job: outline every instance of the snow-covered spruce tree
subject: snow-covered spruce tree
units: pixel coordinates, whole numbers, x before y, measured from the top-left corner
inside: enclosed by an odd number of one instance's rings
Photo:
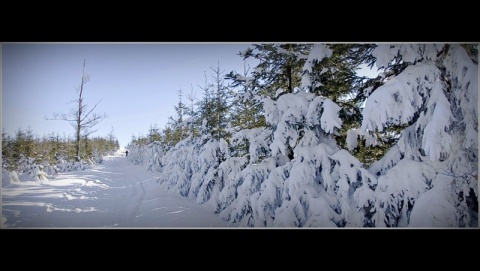
[[[363,168],[360,162],[346,151],[339,149],[333,136],[341,129],[342,122],[339,116],[340,107],[327,98],[303,92],[282,95],[276,102],[265,100],[266,119],[268,123],[277,123],[273,136],[273,141],[270,147],[272,151],[272,157],[279,156],[288,162],[275,168],[262,185],[262,189],[252,197],[256,226],[301,227],[320,227],[365,226],[369,224],[368,213],[363,207],[368,206],[368,200],[376,187],[376,178]]]
[[[191,93],[187,97],[190,102],[190,106],[179,106],[175,107],[177,114],[177,118],[182,125],[185,137],[174,146],[167,151],[164,149],[162,153],[157,153],[157,157],[162,165],[162,168],[157,168],[161,173],[157,181],[167,185],[168,189],[183,196],[188,197],[190,193],[192,178],[195,173],[201,169],[197,161],[203,140],[199,135],[200,128],[196,125],[198,117],[201,112],[197,112],[194,101],[195,99],[195,94],[192,89]],[[182,119],[185,112],[186,120]],[[198,173],[196,177],[202,177]],[[162,141],[159,145],[164,146]],[[202,130],[207,133],[205,129]]]
[[[186,106],[182,101],[183,94],[183,90],[179,88],[178,93],[179,100],[178,103],[174,108],[175,112],[176,112],[176,116],[172,117],[169,117],[169,122],[170,122],[173,129],[172,141],[172,145],[174,145],[185,138],[187,136],[188,126],[187,128],[187,123],[184,122],[184,116],[187,111],[187,107]]]
[[[249,76],[248,77],[250,69],[246,69],[246,64],[244,59],[244,73],[241,75],[233,71],[226,75],[225,78],[231,81],[230,86],[233,90],[232,105],[230,110],[231,120],[231,126],[235,132],[244,129],[250,129],[265,126],[265,121],[262,103],[260,95],[254,95],[259,91],[254,89],[259,87],[254,84],[255,77]]]
[[[161,173],[157,180],[161,183],[165,184],[172,192],[177,192],[183,196],[195,198],[198,204],[202,204],[208,201],[217,194],[219,190],[223,188],[223,180],[219,173],[219,164],[226,160],[228,155],[228,146],[225,140],[221,139],[218,141],[212,138],[205,142],[203,138],[190,136],[179,142],[165,153],[161,158],[162,168],[158,169]]]
[[[271,157],[269,146],[272,141],[272,128],[264,126],[263,107],[263,98],[276,96],[276,87],[292,92],[299,81],[299,69],[300,65],[296,55],[303,46],[298,46],[282,44],[260,44],[241,53],[244,58],[252,57],[261,61],[254,69],[250,77],[245,70],[243,76],[233,71],[226,78],[233,81],[232,87],[242,87],[236,94],[233,101],[233,126],[231,130],[232,136],[230,142],[230,156],[219,165],[219,172],[223,179],[223,188],[218,195],[216,202],[216,211],[221,211],[221,216],[225,219],[246,226],[252,226],[256,225],[251,199],[254,194],[261,190],[261,185],[268,177],[272,169],[286,162],[282,157]]]
[[[377,227],[478,227],[478,181],[477,177],[478,129],[477,107],[478,85],[478,55],[469,56],[464,46],[456,44],[437,44],[415,45],[409,44],[393,45],[381,44],[373,52],[377,67],[389,76],[385,78],[384,83],[369,95],[363,111],[363,120],[360,133],[368,136],[375,132],[388,133],[391,128],[406,127],[400,130],[398,142],[378,161],[372,164],[369,170],[378,177],[378,185],[372,198],[374,205],[371,212],[373,221]],[[374,144],[382,138],[377,137],[368,144]]]
[[[373,193],[377,179],[367,171],[356,158],[338,148],[333,135],[337,134],[342,124],[339,114],[341,108],[328,98],[302,92],[294,94],[277,90],[279,96],[276,101],[266,96],[263,101],[266,120],[273,140],[269,142],[269,157],[264,157],[260,164],[251,163],[235,174],[231,181],[225,182],[225,189],[220,192],[220,201],[226,206],[221,213],[222,217],[245,226],[309,227],[314,226],[328,226],[333,227],[369,225],[368,200]],[[308,57],[297,54],[308,61],[321,60],[331,54],[328,48],[322,45],[316,45]],[[265,142],[265,138],[261,136],[264,131],[258,129],[253,131],[241,131],[237,133],[239,138],[253,138],[260,142]],[[250,155],[256,155],[258,148],[250,149]],[[279,70],[270,72],[280,74]],[[311,78],[304,78],[304,82]],[[296,89],[297,85],[291,88]]]
[[[382,145],[365,147],[364,141],[351,140],[347,142],[347,135],[349,130],[360,127],[362,119],[361,108],[366,99],[365,93],[365,89],[371,89],[378,80],[373,79],[368,80],[367,77],[359,76],[357,71],[362,63],[368,63],[372,62],[371,51],[375,45],[371,44],[325,44],[326,50],[321,50],[320,46],[315,46],[312,51],[304,67],[304,74],[302,84],[304,90],[330,99],[340,107],[339,115],[342,121],[342,127],[339,132],[335,137],[338,145],[342,148],[347,149],[364,164],[368,164],[382,156],[383,154],[394,142],[385,142]],[[314,56],[319,53],[324,54],[328,53],[329,57],[325,57],[320,61]],[[316,54],[315,50],[320,50]]]
[[[2,131],[2,168],[3,170],[12,171],[16,169],[18,165],[18,159],[15,158],[15,144],[14,146],[15,141],[3,130]]]
[[[132,135],[132,141],[128,144],[127,148],[129,151],[128,159],[134,164],[141,165],[145,166],[148,170],[156,171],[160,171],[163,166],[161,160],[168,146],[164,144],[165,136],[162,135],[158,128],[156,124],[150,126],[149,132],[146,137],[140,136],[136,138]]]
[[[228,132],[232,135],[229,141],[229,150],[226,154],[225,159],[218,167],[217,176],[220,190],[211,201],[216,212],[220,212],[224,219],[241,225],[250,226],[254,225],[250,200],[251,195],[260,190],[260,186],[268,176],[269,172],[276,166],[275,158],[270,158],[271,128],[264,126],[262,99],[258,92],[259,88],[252,84],[254,79],[245,72],[243,76],[233,72],[225,77],[233,81],[231,88],[240,87],[234,96],[230,113],[233,122]]]
[[[247,158],[247,162],[253,161],[258,162],[257,158],[256,145],[254,141],[259,134],[265,129],[265,120],[263,108],[262,96],[258,95],[259,85],[254,83],[255,77],[249,75],[249,69],[246,68],[246,62],[244,59],[244,73],[241,75],[233,71],[226,75],[226,79],[231,80],[230,86],[233,90],[232,106],[230,110],[231,122],[230,133],[233,134],[230,141],[232,157],[243,157]],[[265,150],[269,150],[267,144],[262,152],[265,155]],[[254,153],[253,159],[250,159],[250,153]],[[240,56],[245,53],[240,52]]]
[[[234,133],[230,141],[230,156],[223,162],[219,166],[219,174],[223,179],[223,189],[219,192],[218,197],[215,202],[215,211],[220,213],[221,217],[226,220],[246,226],[255,226],[255,220],[253,214],[251,200],[252,195],[261,190],[261,185],[269,175],[272,169],[285,162],[278,157],[271,157],[269,146],[271,143],[271,136],[272,132],[271,128],[265,127],[260,127],[249,129],[243,129]]]
[[[385,175],[380,177],[378,187],[376,177],[364,169],[358,161],[343,150],[336,150],[332,140],[330,145],[314,143],[307,146],[321,145],[325,148],[317,153],[325,155],[331,163],[329,172],[324,170],[326,163],[320,165],[316,164],[313,168],[321,168],[320,173],[325,174],[320,181],[328,184],[323,188],[334,187],[329,192],[320,196],[314,193],[308,193],[300,184],[299,178],[292,177],[287,181],[292,172],[297,172],[297,176],[303,176],[304,182],[311,181],[312,171],[308,174],[304,174],[309,168],[297,160],[298,155],[302,155],[304,161],[308,155],[295,146],[287,146],[300,137],[300,129],[293,130],[287,125],[279,125],[275,127],[274,140],[272,147],[272,156],[279,152],[285,157],[293,154],[296,159],[288,162],[283,166],[279,166],[283,171],[277,172],[277,168],[273,169],[264,183],[259,191],[252,193],[244,201],[249,204],[232,204],[228,214],[233,214],[237,209],[247,213],[249,207],[252,213],[243,217],[248,217],[249,221],[246,225],[257,225],[300,226],[310,225],[363,226],[397,226],[408,225],[408,218],[417,198],[431,187],[433,177],[441,173],[444,180],[446,175],[453,180],[449,185],[453,183],[464,190],[457,188],[456,202],[451,203],[446,209],[452,211],[456,205],[457,214],[450,216],[460,218],[458,226],[473,225],[478,224],[478,202],[476,194],[476,166],[471,161],[476,159],[476,147],[474,137],[468,136],[468,130],[463,138],[471,139],[468,147],[473,147],[473,151],[466,151],[470,154],[470,161],[465,157],[453,160],[449,172],[438,173],[440,168],[432,162],[428,163],[422,157],[425,153],[425,146],[429,145],[428,140],[418,140],[419,136],[429,128],[434,127],[439,120],[434,120],[432,126],[428,126],[427,118],[435,116],[435,111],[433,107],[437,107],[437,112],[444,112],[441,108],[442,102],[437,99],[432,82],[422,68],[418,70],[410,68],[397,58],[410,58],[406,51],[396,55],[393,71],[387,71],[392,80],[398,75],[397,86],[403,86],[402,93],[396,92],[390,97],[395,101],[393,106],[389,103],[390,107],[384,104],[384,111],[392,110],[396,112],[411,113],[408,106],[402,107],[402,99],[398,100],[398,95],[412,96],[409,92],[411,83],[406,79],[407,75],[414,76],[412,89],[425,95],[425,99],[418,103],[430,109],[430,115],[426,114],[412,113],[418,118],[424,120],[417,123],[417,131],[410,129],[415,122],[407,123],[398,122],[388,123],[395,128],[404,124],[411,125],[403,130],[398,144],[393,147],[382,160],[372,166],[371,171],[376,174],[383,171],[388,171]],[[462,67],[464,74],[463,83],[456,83],[464,88],[452,99],[460,103],[476,99],[475,89],[478,84],[475,77],[477,69],[475,62],[469,67],[465,59],[460,58],[461,63],[466,63],[467,67]],[[278,111],[282,112],[292,111],[288,114],[280,113],[276,110],[265,110],[272,113],[272,123],[281,123],[281,117],[298,126],[302,124],[301,118],[295,116],[302,116],[301,108],[311,108],[313,100],[306,99],[308,106],[299,106],[292,108],[288,108],[295,99],[292,95],[288,102],[284,102],[286,106],[275,104],[274,108],[287,108]],[[463,111],[462,116],[469,111],[471,116],[476,116],[476,107],[473,103],[468,105]],[[363,128],[363,136],[367,139],[367,144],[374,144],[379,138],[373,137]],[[329,202],[317,208],[308,208],[308,202],[321,202],[322,200]],[[441,226],[447,219],[444,213],[442,220],[436,222],[428,221],[427,226]],[[411,168],[411,175],[407,175],[405,180],[394,181],[400,176],[398,172],[404,172]],[[319,124],[326,124],[335,119],[335,114],[331,114]],[[288,182],[290,188],[281,199],[278,195]],[[378,93],[390,86],[386,81],[382,86],[376,89],[374,93]],[[454,165],[461,167],[464,174],[459,174],[451,170]],[[385,57],[386,53],[375,50],[376,58]],[[326,103],[328,113],[336,106],[330,106],[331,101]],[[323,216],[317,213],[312,217],[312,211],[324,210]],[[370,108],[367,101],[365,118],[371,119],[367,112]],[[308,129],[303,128],[303,135],[302,139],[307,138]],[[438,196],[437,200],[444,201],[452,197]],[[392,159],[392,153],[397,155],[397,161],[384,162]],[[442,160],[447,157],[440,152],[436,155]],[[326,206],[330,206],[335,212],[328,213]],[[458,165],[458,161],[467,161],[467,165]],[[477,127],[474,117],[471,127]],[[398,164],[397,168],[389,170],[390,166]],[[346,164],[351,166],[352,170],[341,166]],[[417,46],[426,53],[425,46]],[[476,129],[474,128],[469,132],[476,135]],[[291,192],[296,190],[304,192],[297,194]],[[322,111],[318,106],[313,112]],[[283,98],[281,97],[275,103],[281,103]],[[379,165],[387,165],[378,171]],[[236,198],[244,198],[241,192]],[[318,96],[318,100],[329,101]],[[449,226],[455,225],[451,223],[443,224]],[[433,94],[433,98],[424,94]],[[464,108],[456,105],[452,108]],[[250,171],[248,166],[243,171]],[[441,177],[435,178],[440,183]],[[424,210],[417,205],[417,210]],[[400,106],[403,110],[395,110]],[[329,146],[330,150],[326,150],[325,146]],[[317,193],[318,189],[310,189]],[[416,67],[422,67],[418,62]],[[459,64],[449,64],[454,67]],[[446,72],[451,75],[456,72]],[[389,187],[387,181],[390,177]],[[388,116],[388,121],[393,121]],[[377,112],[377,116],[383,117]],[[434,210],[432,217],[436,215]],[[439,126],[444,128],[448,126]]]
[[[166,185],[171,191],[179,193],[184,196],[195,198],[198,204],[211,204],[217,213],[231,205],[236,197],[236,187],[244,182],[240,172],[249,163],[254,164],[264,159],[268,150],[268,141],[271,137],[271,131],[265,131],[265,126],[251,131],[243,130],[237,134],[234,129],[230,129],[226,126],[228,110],[228,96],[219,96],[226,90],[220,77],[219,69],[212,69],[214,82],[205,86],[203,99],[197,105],[197,113],[192,111],[190,124],[201,122],[201,126],[192,130],[201,132],[198,138],[194,133],[165,152],[161,159],[163,165],[158,181]],[[240,137],[242,141],[249,140],[249,148],[248,159],[245,153],[238,153],[235,145]],[[231,132],[234,133],[232,140],[233,144],[229,144],[223,137]],[[259,179],[261,183],[268,174],[258,171],[256,175]],[[251,171],[244,171],[243,175],[252,176]],[[247,184],[242,187],[247,190]],[[243,216],[240,211],[238,217]],[[220,135],[220,139],[215,138]]]
[[[368,168],[340,145],[337,139],[348,119],[345,115],[358,113],[341,99],[334,98],[335,81],[329,82],[323,71],[339,62],[332,47],[319,44],[311,47],[309,53],[290,53],[285,56],[298,56],[298,62],[293,60],[289,63],[303,63],[304,72],[300,80],[290,80],[289,92],[269,86],[281,86],[282,73],[286,71],[281,65],[269,65],[268,73],[276,74],[269,78],[263,66],[254,68],[252,84],[251,94],[263,104],[266,126],[247,129],[231,129],[232,136],[229,141],[213,140],[205,109],[213,111],[212,95],[208,94],[199,108],[202,136],[196,140],[188,139],[180,142],[161,159],[166,164],[159,179],[181,194],[195,198],[199,204],[210,203],[223,218],[241,226],[256,227],[389,227],[415,226],[472,227],[478,226],[477,127],[478,50],[472,45],[367,45],[358,59],[377,65],[383,72],[379,78],[368,80],[357,89],[351,104],[355,107],[367,98],[362,115],[351,122],[346,133],[346,147],[351,151],[357,147],[359,136],[367,147],[378,145],[388,146],[395,143],[383,157]],[[303,93],[301,86],[321,90],[323,81],[323,92]],[[261,54],[263,63],[282,63],[281,59],[271,62],[265,57],[270,54]],[[270,51],[271,56],[281,56],[285,47],[277,46],[279,54]],[[255,72],[263,75],[255,78]],[[369,158],[375,160],[378,156],[374,155]]]
[[[195,106],[196,97],[196,93],[193,89],[193,84],[191,87],[190,93],[187,94],[186,97],[189,102],[189,105],[185,107],[185,113],[186,117],[185,121],[185,125],[188,126],[187,132],[187,136],[196,137],[200,136],[199,135],[199,127],[195,125],[197,122],[197,113],[198,113]]]
[[[211,67],[210,68],[213,73],[211,83],[207,83],[207,77],[205,73],[205,86],[201,87],[203,96],[202,99],[197,102],[196,122],[196,124],[205,142],[209,140],[213,136],[217,141],[218,139],[228,137],[227,128],[230,121],[229,111],[230,109],[231,96],[230,89],[225,84],[223,77],[224,72],[220,70],[220,65],[215,68]]]
[[[223,180],[219,173],[219,164],[226,160],[229,154],[228,144],[224,138],[228,139],[227,128],[228,119],[229,99],[228,90],[225,86],[222,77],[222,73],[219,67],[210,69],[214,72],[213,81],[210,85],[206,83],[203,89],[203,99],[197,103],[198,111],[191,110],[189,123],[185,122],[181,127],[186,128],[190,125],[190,136],[185,139],[180,141],[173,146],[163,155],[162,160],[163,167],[161,176],[157,179],[162,183],[167,184],[170,189],[180,193],[182,195],[196,198],[197,203],[202,204],[208,201],[212,198],[216,198],[215,194],[223,187]],[[198,129],[193,128],[193,123],[201,123]],[[196,137],[194,131],[199,129],[200,137]]]
[[[2,170],[2,187],[10,186],[12,184],[16,184],[20,182],[18,175],[16,171],[9,171],[4,168]]]
[[[135,139],[136,140],[132,140],[127,146],[128,151],[129,150],[128,160],[132,162],[133,164],[138,165],[142,165],[144,160],[143,155],[143,149],[141,144]]]
[[[225,140],[221,139],[218,141],[211,137],[206,143],[202,137],[194,137],[190,136],[179,142],[165,153],[161,158],[162,168],[158,169],[161,173],[157,178],[158,182],[166,185],[169,190],[180,195],[193,198],[199,204],[203,204],[209,202],[216,209],[218,194],[223,187],[223,178],[222,171],[218,166],[228,158],[228,146]]]
[[[195,162],[198,157],[200,143],[200,139],[189,137],[177,143],[173,148],[166,152],[161,159],[163,166],[161,171],[161,175],[157,178],[158,181],[166,185],[172,192],[176,192],[183,196],[187,197],[190,191],[192,175],[196,172],[198,164]]]
[[[254,88],[258,88],[257,93],[274,99],[282,93],[290,93],[294,92],[296,87],[300,86],[301,79],[303,71],[303,66],[312,47],[312,44],[296,44],[292,43],[282,44],[267,43],[265,44],[254,44],[254,48],[250,48],[241,53],[244,59],[251,58],[259,60],[259,64],[252,70],[252,76],[254,79],[252,82]]]
[[[163,165],[161,161],[164,151],[163,152],[163,147],[159,141],[154,141],[144,146],[143,150],[145,157],[147,157],[146,161],[144,162],[147,169],[153,171],[159,171],[162,169]]]
[[[223,171],[220,169],[220,165],[230,157],[228,143],[230,136],[228,129],[230,102],[230,91],[222,79],[223,75],[219,65],[215,68],[211,67],[213,74],[213,82],[204,90],[211,89],[210,95],[204,95],[204,102],[199,105],[207,105],[204,107],[200,106],[198,116],[203,117],[201,130],[202,132],[201,145],[197,147],[198,151],[197,159],[192,163],[193,171],[191,182],[191,188],[189,194],[197,199],[197,203],[201,204],[211,200],[211,204],[218,206],[217,200],[219,191],[223,189],[224,185]],[[217,212],[219,207],[214,207]],[[205,113],[211,112],[210,116]]]

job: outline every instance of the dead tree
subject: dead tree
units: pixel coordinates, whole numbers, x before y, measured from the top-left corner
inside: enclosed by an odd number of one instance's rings
[[[66,121],[70,122],[72,126],[75,130],[76,139],[75,146],[76,161],[80,161],[80,148],[82,134],[86,138],[92,133],[93,133],[99,129],[92,130],[95,126],[105,118],[106,118],[106,113],[98,114],[93,112],[102,99],[94,105],[92,109],[89,109],[87,104],[84,104],[84,86],[89,80],[89,75],[85,74],[85,66],[86,60],[84,60],[83,69],[82,79],[80,87],[76,89],[78,97],[73,101],[76,105],[75,107],[71,108],[69,113],[55,113],[52,118],[45,117],[45,120],[59,120]]]

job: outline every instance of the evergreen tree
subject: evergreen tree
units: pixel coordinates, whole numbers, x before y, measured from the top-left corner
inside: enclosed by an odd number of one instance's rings
[[[4,129],[2,129],[2,167],[6,169],[7,170],[12,170],[16,168],[17,164],[17,159],[15,159],[15,151],[14,140],[6,133]]]
[[[157,125],[158,124],[153,124],[155,125],[150,125],[150,128],[147,137],[148,143],[157,142],[155,141],[160,141],[162,140],[162,136],[160,131]]]
[[[169,117],[169,120],[174,130],[173,139],[173,145],[174,145],[185,138],[188,130],[187,123],[184,122],[184,116],[188,109],[184,103],[182,102],[183,92],[181,88],[178,91],[178,95],[179,99],[178,103],[174,108],[176,115],[175,117]]]
[[[198,104],[197,127],[202,127],[202,138],[185,139],[162,154],[159,181],[184,196],[194,197],[199,204],[209,203],[221,217],[241,226],[260,227],[478,227],[478,119],[477,115],[478,81],[478,45],[468,44],[319,44],[291,46],[265,44],[256,46],[257,52],[250,49],[241,54],[262,61],[251,74],[240,75],[233,71],[225,77],[232,80],[231,88],[240,88],[227,114],[234,125],[228,142],[214,135],[220,122],[215,123],[218,84],[205,84],[203,99]],[[253,101],[262,107],[254,113],[264,114],[265,125],[251,123],[245,113],[248,103],[238,97],[254,97]],[[356,71],[361,64],[377,67],[380,73],[375,79],[357,76]]]
[[[207,141],[210,137],[210,133],[213,128],[213,114],[215,102],[211,94],[211,85],[207,83],[207,77],[205,72],[205,82],[204,87],[199,87],[202,91],[202,99],[197,102],[198,113],[198,117],[196,125],[199,127],[200,133],[203,141]]]
[[[64,171],[85,168],[83,164],[95,162],[92,159],[94,153],[98,153],[96,159],[103,155],[110,154],[119,149],[118,140],[111,141],[107,138],[99,137],[89,138],[85,137],[82,141],[81,151],[82,161],[76,161],[75,156],[76,152],[75,143],[71,138],[65,136],[61,139],[59,134],[55,135],[52,133],[47,136],[41,137],[37,135],[29,128],[26,131],[20,128],[16,131],[14,139],[3,131],[2,138],[2,157],[3,161],[2,165],[5,170],[10,171],[29,172],[35,176],[37,173],[42,174],[43,170],[48,176],[54,175],[59,171]],[[54,168],[60,165],[60,169]]]
[[[205,86],[201,88],[203,92],[203,98],[197,103],[198,115],[197,124],[201,131],[202,137],[205,142],[212,138],[219,140],[220,138],[224,138],[228,140],[229,135],[228,133],[228,129],[230,118],[230,110],[231,94],[224,81],[223,74],[219,65],[216,68],[210,67],[213,72],[211,84],[207,84],[207,78],[205,78]]]
[[[165,149],[168,150],[173,147],[176,143],[174,138],[175,138],[173,126],[171,122],[169,121],[165,126],[163,130],[163,138],[162,142],[164,147],[165,145]]]
[[[226,75],[225,78],[232,81],[230,87],[235,90],[232,100],[231,113],[231,121],[232,125],[236,131],[243,129],[251,129],[265,126],[265,121],[262,103],[258,96],[254,94],[257,92],[254,89],[255,85],[253,83],[254,77],[249,77],[249,70],[245,66],[245,59],[244,62],[244,69],[243,76],[233,71]]]
[[[384,70],[383,76],[390,78],[368,96],[363,113],[362,132],[375,131],[383,132],[393,128],[402,127],[398,141],[386,154],[382,159],[372,164],[369,170],[379,176],[376,194],[374,219],[377,226],[420,226],[424,225],[437,226],[471,227],[478,225],[478,182],[476,176],[478,161],[478,131],[477,108],[478,86],[478,64],[473,61],[462,45],[439,44],[419,45],[401,44],[403,45],[380,45],[372,52],[376,59],[376,66]],[[404,172],[410,172],[406,177]]]
[[[189,94],[187,94],[187,99],[190,101],[190,105],[185,107],[185,115],[187,116],[186,125],[188,125],[188,135],[192,137],[197,137],[199,134],[199,130],[197,126],[196,127],[196,123],[198,123],[198,113],[195,106],[196,94],[193,89],[193,85]]]
[[[227,131],[227,127],[229,123],[230,118],[229,114],[231,95],[230,91],[224,82],[223,76],[224,72],[220,71],[220,65],[218,64],[216,68],[211,67],[210,69],[213,71],[213,83],[212,81],[213,98],[212,102],[214,107],[213,108],[213,115],[211,119],[212,134],[216,140],[220,140],[222,138],[228,140],[229,136]]]
[[[304,74],[302,78],[302,86],[306,91],[314,93],[318,96],[327,97],[340,106],[341,109],[339,113],[342,121],[342,128],[335,134],[335,138],[339,146],[350,151],[364,164],[369,165],[374,161],[380,159],[383,155],[396,141],[397,135],[393,130],[389,133],[383,134],[376,131],[375,135],[384,139],[374,146],[367,144],[365,137],[361,137],[358,133],[362,120],[362,108],[368,93],[382,85],[381,77],[370,79],[358,75],[357,71],[362,64],[372,65],[375,58],[371,56],[371,52],[377,46],[372,44],[315,44],[312,49],[304,66]],[[398,72],[402,69],[397,65],[394,70]],[[350,137],[347,142],[348,134]]]
[[[254,78],[253,84],[259,89],[259,94],[267,96],[271,98],[275,98],[282,93],[293,93],[301,84],[302,69],[308,54],[313,44],[298,44],[288,43],[286,44],[255,44],[253,49],[250,48],[241,54],[246,59],[252,57],[260,62],[253,70],[252,75]]]

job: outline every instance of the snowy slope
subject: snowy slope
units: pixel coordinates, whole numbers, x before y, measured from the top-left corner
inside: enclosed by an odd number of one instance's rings
[[[104,157],[104,163],[100,165],[93,165],[89,170],[60,173],[57,177],[41,182],[28,181],[12,183],[2,188],[2,228],[36,228],[53,227],[57,228],[70,227],[104,227],[108,228],[121,227],[228,227],[229,223],[222,220],[205,205],[197,205],[195,201],[169,192],[160,184],[156,180],[155,174],[139,166],[133,165],[127,161],[123,149],[112,156]]]

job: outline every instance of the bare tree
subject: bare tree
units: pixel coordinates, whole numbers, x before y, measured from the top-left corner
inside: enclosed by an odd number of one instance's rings
[[[52,118],[45,117],[45,120],[61,120],[70,122],[72,126],[75,130],[76,138],[75,150],[76,156],[76,160],[79,161],[80,159],[79,152],[80,154],[80,146],[82,134],[86,138],[91,134],[97,131],[98,129],[92,130],[95,126],[105,118],[106,118],[106,113],[98,114],[93,112],[102,99],[94,105],[92,109],[89,109],[87,104],[84,104],[83,100],[84,98],[84,86],[89,80],[89,76],[85,72],[85,66],[86,60],[84,60],[83,69],[82,79],[80,87],[76,89],[77,93],[77,99],[73,101],[76,105],[75,107],[71,108],[69,114],[63,113],[55,113]]]

